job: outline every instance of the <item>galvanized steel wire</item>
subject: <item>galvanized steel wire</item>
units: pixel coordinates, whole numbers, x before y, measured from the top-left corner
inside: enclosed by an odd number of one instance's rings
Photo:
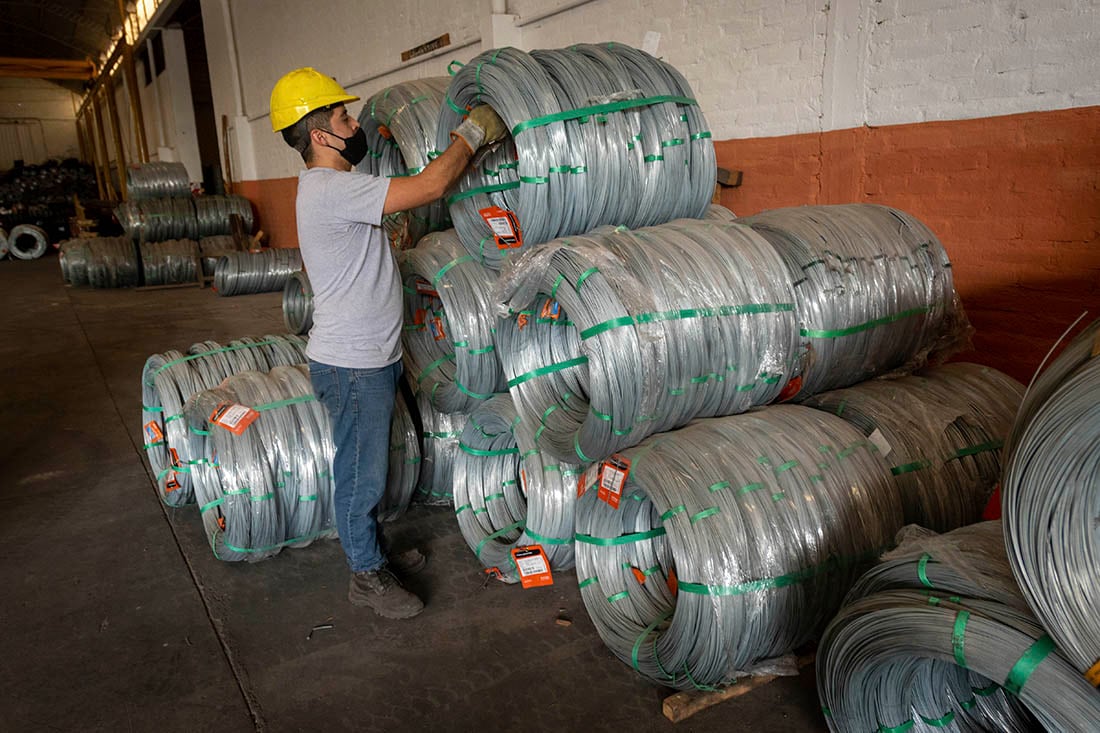
[[[130,166],[127,170],[127,194],[130,200],[143,200],[175,197],[184,198],[192,196],[188,172],[181,162],[150,162],[137,166]]]
[[[775,668],[772,660],[817,636],[859,574],[891,541],[902,523],[902,511],[885,465],[864,436],[838,417],[800,406],[781,405],[736,416],[698,421],[682,429],[654,436],[619,455],[631,461],[617,509],[601,498],[598,483],[586,479],[576,512],[576,563],[582,599],[602,639],[618,657],[651,680],[676,688],[708,687],[725,683],[747,673]]]
[[[1093,685],[1100,684],[1100,626],[1096,620],[1100,604],[1100,319],[1086,327],[1031,384],[1012,433],[1002,488],[1004,534],[1012,570],[1031,609],[1077,671],[1089,675]]]
[[[191,283],[197,282],[201,268],[199,260],[199,244],[193,240],[170,240],[163,242],[146,242],[141,244],[141,251],[145,285],[157,285]]]
[[[716,166],[711,134],[686,80],[670,65],[625,45],[609,43],[527,53],[510,47],[483,52],[460,70],[451,81],[438,126],[436,148],[442,150],[467,109],[482,103],[494,107],[512,134],[468,172],[448,200],[452,221],[466,249],[484,264],[495,269],[522,248],[560,237],[588,232],[601,225],[648,226],[681,217],[701,217],[706,210],[715,186]],[[491,206],[515,213],[523,236],[520,243],[498,246],[491,228],[481,213]]]
[[[284,325],[290,333],[301,334],[307,334],[313,325],[313,292],[306,271],[299,270],[291,274],[283,288],[282,307]]]
[[[207,237],[221,235],[228,235],[232,233],[231,216],[235,215],[240,217],[244,233],[250,233],[253,225],[253,214],[250,201],[244,197],[233,195],[223,196],[215,195],[197,197],[193,199],[197,232],[197,237]]]
[[[198,223],[196,218],[194,205],[191,198],[161,198],[145,200],[130,200],[122,203],[115,210],[115,215],[127,234],[134,240],[143,242],[164,241],[171,239],[196,239],[198,235]]]
[[[405,254],[402,266],[405,298],[406,324],[403,334],[403,344],[410,363],[416,367],[409,371],[419,390],[425,392],[435,408],[447,412],[470,412],[494,394],[506,390],[506,385],[494,342],[495,323],[491,298],[495,274],[478,263],[465,251],[453,230],[426,235],[416,247]]]
[[[459,450],[459,439],[468,419],[466,413],[446,413],[434,407],[426,392],[422,390],[417,393],[417,404],[422,424],[422,459],[419,479],[414,500],[427,505],[453,505],[453,477],[455,457]]]
[[[386,489],[377,509],[377,521],[392,521],[399,518],[406,512],[418,485],[422,462],[420,440],[411,412],[403,397],[402,392],[397,392],[390,430],[389,459]]]
[[[20,224],[13,227],[8,234],[6,243],[8,251],[12,257],[23,260],[31,260],[41,258],[48,250],[48,236],[44,230],[39,227],[28,224]]]
[[[231,235],[215,235],[207,237],[203,237],[199,240],[202,268],[204,276],[213,276],[218,259],[229,252],[241,251],[234,239]]]
[[[294,273],[301,270],[302,264],[300,250],[296,248],[272,248],[256,253],[239,251],[227,253],[218,260],[214,274],[213,289],[221,296],[226,297],[239,295],[281,291]]]
[[[843,608],[824,633],[817,655],[818,688],[829,727],[835,731],[975,730],[1027,731],[1036,729],[1035,717],[1045,730],[1090,731],[1100,719],[1100,697],[1029,613],[1010,575],[998,522],[966,527],[938,537],[913,536],[856,583]]]

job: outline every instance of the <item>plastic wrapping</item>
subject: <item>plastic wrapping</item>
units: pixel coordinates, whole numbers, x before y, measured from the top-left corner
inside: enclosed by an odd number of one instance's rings
[[[733,414],[775,400],[786,386],[797,352],[799,340],[793,294],[785,265],[768,242],[747,227],[733,222],[680,220],[661,226],[638,230],[604,228],[585,236],[562,239],[527,252],[503,272],[494,295],[499,312],[513,314],[498,323],[496,337],[509,388],[524,420],[539,427],[537,445],[559,459],[587,463],[639,442],[648,435],[678,427],[695,418]]]
[[[300,270],[293,273],[287,280],[283,290],[282,307],[284,324],[289,332],[297,334],[307,334],[312,327],[313,321],[313,293],[308,276],[305,271]]]
[[[453,230],[426,235],[416,248],[405,253],[402,268],[404,283],[406,323],[403,335],[404,349],[415,369],[410,369],[410,377],[421,391],[426,392],[434,407],[445,412],[469,412],[496,393],[507,389],[496,350],[493,333],[495,325],[491,300],[494,274],[476,262],[465,252]]]
[[[240,217],[244,232],[247,234],[251,232],[253,224],[253,214],[250,201],[244,197],[232,195],[228,196],[221,196],[213,195],[194,198],[197,233],[197,237],[206,237],[232,234],[231,216],[236,215]]]
[[[128,167],[126,192],[129,200],[143,200],[174,197],[187,198],[192,195],[188,173],[182,162],[151,162]]]
[[[1002,496],[1005,538],[1012,570],[1031,609],[1078,671],[1091,675],[1094,684],[1100,683],[1100,624],[1096,621],[1100,603],[1100,319],[1087,326],[1031,384],[1007,446]]]
[[[417,404],[422,421],[422,460],[419,480],[414,500],[427,505],[453,505],[453,492],[452,485],[455,456],[459,450],[459,439],[468,419],[466,413],[444,413],[433,406],[426,392],[420,390],[417,394]]]
[[[419,482],[422,460],[419,436],[409,408],[400,391],[396,394],[395,406],[391,422],[389,459],[386,490],[377,510],[377,521],[392,521],[402,516],[407,510]]]
[[[499,569],[507,583],[520,580],[510,553],[514,547],[541,545],[552,570],[572,568],[574,563],[574,509],[580,465],[556,461],[535,448],[532,428],[521,421],[508,394],[494,396],[471,414],[460,438],[459,450],[454,459],[454,504],[459,526],[466,541],[484,567]]]
[[[444,76],[402,82],[375,93],[364,103],[358,121],[368,138],[368,155],[357,167],[359,171],[386,177],[399,177],[419,174],[444,148],[436,149],[436,131],[449,79]],[[400,250],[413,246],[427,233],[451,227],[445,201],[438,200],[428,205],[384,217],[383,226],[392,245]]]
[[[736,416],[696,422],[683,429],[654,436],[615,457],[629,463],[627,476],[619,485],[606,466],[598,478],[588,471],[576,514],[576,563],[582,599],[602,639],[618,657],[648,678],[676,688],[705,687],[729,682],[742,674],[773,667],[768,660],[788,653],[820,632],[858,576],[891,541],[902,522],[902,511],[888,471],[868,440],[843,420],[810,408],[783,405]]]
[[[883,562],[868,572],[853,588],[843,608],[824,633],[817,655],[818,690],[829,726],[834,731],[877,730],[958,730],[1031,731],[1037,729],[1076,731],[1091,730],[1100,718],[1100,695],[1080,676],[1027,610],[1008,568],[999,522],[964,527],[941,537],[907,528],[903,543]]]
[[[951,268],[945,250],[932,232],[911,215],[883,206],[864,204],[785,208],[737,220],[768,238],[788,264],[794,284],[805,357],[795,398],[847,386],[895,370],[909,371],[925,364],[931,353],[946,354],[958,349],[968,335],[969,327],[954,289]]]
[[[566,50],[524,52],[510,47],[487,51],[470,61],[452,79],[440,118],[435,147],[446,150],[450,134],[470,107],[484,103],[494,107],[512,134],[478,161],[448,198],[452,220],[465,247],[484,264],[495,269],[507,258],[532,245],[592,230],[601,225],[648,226],[681,217],[702,217],[713,194],[717,170],[711,135],[687,81],[670,65],[638,50],[616,43],[574,45]],[[504,215],[493,207],[512,213],[521,235],[502,224]],[[488,221],[496,218],[500,242]]]
[[[833,413],[850,423],[871,440],[888,463],[905,513],[905,521],[942,532],[978,521],[1001,475],[1001,450],[1023,395],[1023,386],[1006,375],[981,365],[960,363],[934,368],[913,376],[887,380],[872,380],[849,388],[816,395],[805,401],[805,405]]]
[[[272,248],[256,253],[238,251],[227,253],[219,259],[215,269],[213,288],[222,297],[265,292],[277,292],[283,290],[288,279],[303,267],[300,250],[296,248]]]
[[[170,240],[163,242],[147,242],[141,244],[142,264],[144,271],[144,285],[155,285],[189,283],[197,282],[201,266],[199,260],[199,244],[193,240]]]
[[[198,242],[201,254],[202,267],[204,276],[213,276],[218,259],[228,253],[240,250],[231,235],[215,235],[207,237],[202,237]]]
[[[115,215],[129,237],[135,241],[146,242],[155,242],[173,239],[197,239],[199,235],[194,199],[188,198],[164,198],[144,200],[131,200],[121,203],[115,210]]]

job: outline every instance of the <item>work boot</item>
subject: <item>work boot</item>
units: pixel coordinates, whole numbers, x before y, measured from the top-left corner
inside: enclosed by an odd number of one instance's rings
[[[375,571],[354,573],[350,579],[348,596],[351,603],[357,606],[367,606],[383,617],[393,619],[404,619],[414,617],[423,611],[424,604],[416,595],[405,589],[391,571],[385,568]]]
[[[427,563],[427,558],[418,549],[414,548],[398,553],[388,553],[388,560],[387,567],[400,577],[407,577],[417,573],[425,568]]]

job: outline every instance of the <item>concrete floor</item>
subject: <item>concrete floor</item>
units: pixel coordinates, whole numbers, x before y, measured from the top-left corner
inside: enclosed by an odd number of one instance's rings
[[[346,603],[347,570],[337,542],[321,542],[253,565],[220,563],[208,549],[195,506],[172,510],[161,506],[140,448],[140,373],[147,355],[203,340],[282,332],[279,293],[221,299],[208,290],[100,291],[64,287],[54,256],[39,261],[0,261],[0,585],[0,731],[89,730],[136,731],[352,730],[699,731],[739,729],[759,731],[824,731],[812,674],[780,680],[674,726],[661,716],[661,702],[670,692],[647,682],[607,651],[583,609],[573,572],[555,574],[555,586],[526,591],[494,582],[483,588],[481,569],[465,545],[450,510],[417,508],[390,529],[399,546],[415,542],[431,556],[429,566],[410,586],[427,600],[427,610],[413,621],[386,621]],[[569,628],[554,623],[559,612],[573,618]],[[320,623],[332,623],[335,629],[306,634]]]

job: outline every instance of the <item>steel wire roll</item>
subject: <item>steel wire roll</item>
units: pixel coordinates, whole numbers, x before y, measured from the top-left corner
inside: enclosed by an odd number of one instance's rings
[[[840,604],[847,589],[894,536],[903,518],[887,469],[867,439],[838,417],[800,406],[781,405],[736,416],[698,421],[682,429],[658,435],[618,455],[630,463],[617,508],[600,498],[599,484],[615,485],[605,475],[595,482],[587,472],[576,511],[576,571],[583,601],[602,639],[620,659],[660,684],[684,689],[722,684],[743,674],[774,669],[775,659],[816,636]]]
[[[831,730],[959,730],[1030,731],[1039,726],[1048,730],[1082,731],[1092,729],[1100,718],[1100,697],[1054,644],[1027,609],[1008,567],[999,522],[991,522],[928,538],[926,530],[911,531],[899,547],[854,586],[841,611],[825,631],[817,653],[818,689]]]
[[[48,237],[45,231],[39,227],[28,224],[20,224],[13,227],[8,234],[6,243],[7,249],[12,257],[23,260],[31,260],[41,258],[48,250]]]
[[[130,166],[127,170],[127,196],[132,200],[142,200],[177,197],[184,198],[191,196],[189,176],[184,165],[178,162],[150,162],[135,166]]]
[[[1002,509],[1009,562],[1027,603],[1070,662],[1095,685],[1100,685],[1100,630],[1095,617],[1100,606],[1100,319],[1081,332],[1032,382],[1014,426],[1007,450],[1006,468],[1002,484]]]
[[[139,280],[139,269],[135,244],[126,237],[100,238],[88,240],[88,254],[86,270],[88,284],[94,288],[117,288],[138,286]]]
[[[198,226],[193,199],[189,198],[161,198],[145,200],[130,200],[122,203],[115,210],[115,215],[129,237],[136,241],[147,242],[165,241],[172,239],[198,239]]]
[[[491,298],[495,276],[466,253],[453,229],[428,235],[405,255],[403,267],[406,319],[403,340],[404,350],[420,368],[411,374],[421,391],[426,391],[433,405],[444,412],[470,412],[494,394],[506,390],[506,385],[494,342],[495,323]]]
[[[954,289],[951,266],[944,248],[932,232],[914,217],[896,209],[870,204],[796,207],[769,211],[737,220],[755,229],[772,243],[789,266],[794,283],[805,358],[796,397],[848,386],[896,369],[912,370],[923,365],[931,352],[951,351],[965,336],[968,325]]]
[[[803,404],[838,415],[869,438],[888,462],[904,513],[905,521],[942,532],[978,521],[1001,474],[1001,449],[1023,394],[1023,386],[1003,373],[975,364],[950,364],[907,377],[889,380],[873,380],[842,390],[828,392],[808,398]]]
[[[226,196],[210,195],[193,198],[196,223],[196,238],[232,234],[232,229],[230,217],[234,215],[240,216],[245,233],[250,233],[253,225],[253,215],[250,201],[242,196],[230,195]]]
[[[271,248],[258,253],[242,252],[228,252],[220,258],[215,269],[213,287],[220,296],[226,297],[238,295],[281,291],[294,272],[301,270],[302,264],[300,250],[296,248]]]
[[[364,102],[358,121],[368,138],[368,155],[357,167],[360,171],[378,176],[395,177],[414,175],[422,171],[440,152],[436,148],[436,131],[449,79],[444,76],[402,82],[377,92]],[[442,230],[451,226],[446,204],[442,199],[425,206],[386,216],[382,222],[391,242],[400,250],[413,246],[428,232]]]
[[[421,390],[417,394],[417,405],[422,421],[422,460],[417,489],[414,500],[427,505],[453,505],[453,476],[455,456],[459,450],[459,439],[469,417],[463,413],[445,413],[435,408],[425,392]]]
[[[719,204],[711,204],[702,218],[706,220],[733,221],[737,220],[736,214],[726,207]]]
[[[90,255],[89,239],[79,238],[64,241],[60,244],[58,260],[64,282],[76,286],[84,286],[89,284],[87,268]]]
[[[306,271],[299,270],[291,274],[283,288],[282,307],[284,325],[289,332],[297,334],[307,334],[313,325],[313,292]]]
[[[207,237],[203,237],[198,241],[201,254],[203,274],[210,277],[214,274],[217,262],[220,257],[231,252],[240,251],[231,235],[216,235]]]
[[[444,150],[467,108],[483,103],[494,107],[512,134],[459,182],[458,190],[448,198],[451,217],[463,244],[483,264],[495,269],[520,249],[560,237],[588,232],[603,224],[647,226],[682,217],[700,217],[706,210],[715,186],[716,166],[710,132],[686,81],[673,67],[631,47],[614,44],[576,45],[567,50],[524,52],[509,47],[481,53],[452,78],[437,128],[436,147]],[[520,241],[498,243],[484,213],[492,206],[514,213],[523,236]]]
[[[8,255],[10,250],[8,239],[8,232],[0,226],[0,259],[2,259]]]
[[[406,512],[416,490],[422,467],[422,461],[419,436],[409,408],[399,390],[396,397],[390,432],[388,473],[386,489],[377,509],[377,521],[392,521],[399,518]]]
[[[145,285],[192,283],[197,281],[199,270],[199,245],[193,240],[169,240],[164,242],[147,242],[141,244],[142,261]]]
[[[785,265],[769,243],[749,228],[734,222],[681,220],[632,232],[624,228],[598,230],[585,237],[569,237],[525,253],[500,277],[494,296],[500,312],[518,314],[498,322],[496,338],[509,388],[524,419],[538,427],[539,448],[560,459],[587,463],[639,442],[648,435],[678,427],[695,418],[733,414],[773,401],[781,394],[794,367],[799,341],[793,294]],[[530,327],[548,319],[560,325],[549,330]]]

